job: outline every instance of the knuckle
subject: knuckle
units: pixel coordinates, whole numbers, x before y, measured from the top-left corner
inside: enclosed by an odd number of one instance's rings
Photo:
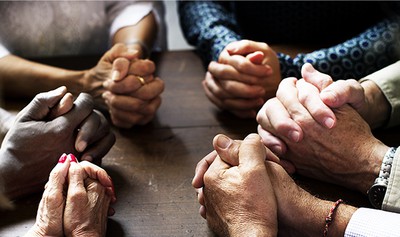
[[[70,202],[81,203],[86,199],[86,192],[80,189],[69,189],[68,192],[69,198],[72,201]]]
[[[247,62],[246,62],[243,60],[242,60],[238,62],[237,66],[239,71],[243,71],[246,70],[247,66]]]

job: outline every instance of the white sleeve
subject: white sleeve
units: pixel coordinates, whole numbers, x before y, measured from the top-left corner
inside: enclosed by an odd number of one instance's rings
[[[0,58],[1,58],[10,54],[10,53],[4,46],[0,44]]]
[[[345,232],[344,237],[400,237],[400,214],[373,209],[365,208],[359,208],[352,216],[346,228]]]
[[[165,14],[165,9],[163,1],[132,1],[126,6],[122,9],[119,12],[112,21],[110,29],[110,38],[120,29],[124,27],[134,25],[141,21],[142,19],[150,13],[153,12],[154,16],[155,16],[158,27],[157,37],[155,42],[154,49],[158,51],[166,50],[166,39]],[[128,4],[125,1],[124,4]]]

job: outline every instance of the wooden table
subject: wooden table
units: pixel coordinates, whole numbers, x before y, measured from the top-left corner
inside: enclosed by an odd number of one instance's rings
[[[204,69],[198,57],[191,51],[167,52],[157,56],[158,68],[158,75],[165,81],[166,89],[162,96],[163,102],[158,112],[156,120],[146,126],[123,130],[115,129],[117,140],[115,145],[103,160],[103,167],[107,170],[114,180],[118,201],[114,206],[116,214],[109,219],[107,236],[212,236],[205,222],[198,214],[198,205],[195,192],[191,185],[195,166],[199,160],[212,150],[211,142],[214,136],[219,133],[223,133],[236,139],[241,139],[251,132],[256,132],[256,122],[252,120],[241,120],[227,113],[220,112],[205,96],[201,85],[204,75]],[[0,224],[0,236],[21,236],[33,225],[40,194],[17,202],[18,207],[15,211],[2,213]],[[297,177],[297,181],[312,192],[333,200],[340,196],[352,204],[369,205],[365,198],[358,194],[333,185],[323,185],[319,182],[301,177]],[[379,133],[378,137],[386,139],[391,144],[399,143],[399,128]],[[75,68],[83,67],[95,63],[95,60],[89,58],[82,60],[69,62],[68,67]],[[62,61],[53,60],[55,66]]]

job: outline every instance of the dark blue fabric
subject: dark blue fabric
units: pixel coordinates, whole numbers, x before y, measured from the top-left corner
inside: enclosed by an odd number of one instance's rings
[[[277,53],[281,66],[282,77],[293,76],[300,77],[300,70],[303,63],[310,62],[320,71],[330,74],[334,79],[347,78],[360,78],[389,64],[399,59],[399,42],[400,29],[398,19],[394,17],[390,17],[387,10],[396,10],[396,3],[370,2],[350,2],[346,1],[328,2],[310,2],[238,1],[223,1],[219,2],[209,1],[179,1],[178,8],[182,30],[188,42],[195,46],[206,65],[212,60],[217,61],[219,54],[229,42],[246,39],[264,42],[271,44],[299,44],[322,48],[309,54],[300,54],[293,58],[281,53]]]

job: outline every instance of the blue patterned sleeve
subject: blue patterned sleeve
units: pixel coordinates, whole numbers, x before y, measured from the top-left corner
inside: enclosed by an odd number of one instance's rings
[[[382,68],[398,60],[400,55],[400,28],[398,20],[391,20],[387,19],[370,28],[356,37],[338,45],[329,48],[318,50],[308,54],[299,54],[294,58],[278,52],[278,56],[281,66],[282,78],[293,76],[299,78],[301,77],[300,70],[304,63],[310,63],[318,70],[332,76],[333,80],[342,79],[347,79],[351,78],[358,79]]]
[[[232,14],[229,10],[229,2],[198,1],[178,1],[178,9],[181,27],[184,35],[189,44],[195,46],[202,58],[206,66],[212,60],[217,61],[220,54],[227,44],[241,39],[238,30],[237,24]]]

